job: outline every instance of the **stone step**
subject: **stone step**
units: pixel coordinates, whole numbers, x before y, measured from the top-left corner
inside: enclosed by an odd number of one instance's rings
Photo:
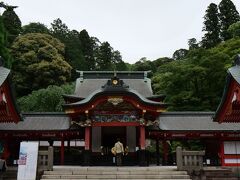
[[[45,179],[109,179],[107,178],[116,179],[189,179],[189,176],[187,175],[100,175],[102,176],[96,175],[43,175],[42,178]]]
[[[222,177],[218,177],[208,178],[207,176],[206,180],[238,180],[238,178],[236,177],[230,177],[232,178],[226,177],[224,177],[220,178]]]
[[[140,178],[142,179],[136,179],[139,180],[157,180],[155,179],[144,179]],[[170,179],[173,180],[192,180],[190,179]],[[106,178],[105,180],[115,180],[115,178],[113,179]],[[90,179],[93,180],[103,180],[101,179]],[[116,179],[119,180],[127,180],[125,179]],[[43,180],[50,180],[48,179],[40,179]],[[50,179],[53,180],[60,180],[58,179]],[[83,180],[90,180],[88,179],[80,179]],[[168,179],[160,179],[163,180],[170,180]],[[73,180],[71,179],[64,179],[67,180]]]
[[[175,166],[168,166],[160,167],[162,166],[145,167],[108,167],[110,166],[102,167],[104,166],[98,167],[88,167],[70,166],[54,166],[53,169],[53,171],[75,171],[82,170],[89,171],[95,171],[99,170],[100,171],[119,171],[176,171],[177,169],[177,167]]]
[[[227,180],[225,179],[232,180],[237,180],[237,178],[233,173],[231,170],[227,169],[219,169],[215,170],[208,170],[204,171],[204,175],[205,175],[207,180]]]
[[[187,175],[187,172],[185,171],[129,171],[131,170],[127,171],[99,171],[101,170],[93,171],[84,171],[80,170],[78,171],[44,171],[44,175],[76,175],[87,174],[104,175],[112,174],[123,175],[139,175],[144,174],[149,175],[147,174],[158,175]]]
[[[111,180],[115,179],[120,180],[151,180],[149,179],[156,180],[156,179],[163,180],[190,180],[190,178],[186,171],[177,171],[177,167],[161,167],[157,166],[149,167],[102,167],[104,166],[96,167],[90,167],[70,166],[54,166],[52,171],[44,171],[43,175],[41,180],[54,180],[58,179],[70,180],[79,179],[81,180],[86,179],[97,180],[95,179],[104,180]]]

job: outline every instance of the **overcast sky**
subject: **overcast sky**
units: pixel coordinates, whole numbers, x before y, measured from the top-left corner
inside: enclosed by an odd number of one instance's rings
[[[85,28],[91,36],[98,37],[101,42],[108,41],[115,50],[119,50],[122,54],[123,60],[130,63],[134,63],[142,57],[147,57],[147,59],[154,60],[160,57],[172,57],[173,52],[178,49],[188,47],[187,43],[188,39],[193,38],[200,40],[203,35],[202,29],[203,23],[203,19],[207,6],[212,2],[218,4],[221,0],[5,0],[4,2],[10,5],[15,5],[20,6],[15,10],[21,20],[23,25],[33,22],[40,22],[50,27],[50,23],[56,18],[60,18],[70,29],[74,29],[80,31]],[[238,11],[240,11],[240,0],[232,0],[236,6]]]

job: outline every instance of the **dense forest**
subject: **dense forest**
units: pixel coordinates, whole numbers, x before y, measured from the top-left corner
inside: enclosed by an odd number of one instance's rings
[[[112,47],[108,41],[102,42],[96,37],[92,37],[85,29],[71,30],[62,20],[58,18],[53,21],[50,28],[40,22],[32,22],[23,26],[20,19],[13,9],[18,7],[8,5],[2,2],[0,4],[0,8],[4,10],[0,17],[0,55],[5,61],[5,66],[12,69],[12,82],[15,88],[19,106],[22,111],[62,111],[62,94],[69,94],[73,93],[74,87],[74,82],[77,76],[76,70],[115,70],[122,71],[127,70],[134,71],[151,70],[150,76],[155,94],[165,94],[170,111],[215,111],[220,101],[224,87],[227,70],[232,64],[235,57],[240,51],[240,16],[235,6],[231,0],[223,0],[218,4],[211,3],[207,8],[203,20],[203,27],[204,37],[198,42],[194,37],[188,40],[188,49],[179,49],[175,51],[171,57],[161,57],[155,60],[150,60],[145,57],[142,58],[134,64],[128,64],[123,60],[120,52]]]

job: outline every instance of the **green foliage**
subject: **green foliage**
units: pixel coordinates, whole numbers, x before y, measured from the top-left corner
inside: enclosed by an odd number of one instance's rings
[[[50,32],[48,28],[43,24],[38,22],[37,23],[33,22],[34,23],[29,23],[29,24],[22,27],[22,31],[21,34],[34,33],[41,33],[50,34]]]
[[[194,151],[206,150],[205,149],[203,142],[202,142],[198,140],[188,140],[186,141],[171,141],[170,145],[170,149],[171,153],[175,153],[176,152],[176,148],[179,146],[183,148],[184,149]]]
[[[212,3],[207,7],[206,13],[204,17],[204,24],[203,31],[207,31],[202,39],[202,43],[201,41],[203,47],[206,48],[210,48],[215,46],[221,42],[220,35],[220,25],[219,21],[218,8],[216,4]]]
[[[87,70],[87,67],[85,63],[84,62],[84,56],[82,52],[80,38],[79,40],[79,35],[78,31],[74,30],[71,31],[67,26],[66,24],[62,22],[62,20],[58,18],[51,23],[51,32],[52,36],[58,39],[63,43],[64,43],[66,48],[65,51],[65,58],[68,62],[73,68],[73,69],[82,70]]]
[[[171,57],[175,60],[179,60],[183,59],[187,56],[188,52],[188,50],[186,49],[180,49],[176,50],[173,54],[173,57]]]
[[[50,35],[37,33],[28,33],[28,34],[20,36],[16,39],[12,46],[12,54],[15,60],[13,63],[13,81],[16,87],[17,95],[25,95],[31,92],[31,91],[46,87],[50,85],[60,85],[64,83],[69,80],[71,73],[71,66],[65,61],[64,56],[64,45],[59,40],[54,38]]]
[[[34,91],[30,94],[22,97],[17,100],[17,103],[21,110],[21,111],[26,112],[59,112],[63,110],[62,105],[64,104],[64,100],[62,96],[64,94],[72,94],[73,92],[74,86],[75,86],[74,83],[63,85],[61,87],[53,85],[49,86],[45,89],[41,89],[36,91]]]
[[[6,29],[8,33],[8,37],[7,35],[9,45],[11,45],[17,36],[20,34],[21,30],[21,22],[19,18],[16,13],[15,13],[13,9],[15,9],[12,7],[7,7],[5,11],[4,11],[2,15],[4,26]]]
[[[240,19],[240,17],[238,11],[237,11],[235,6],[231,0],[222,0],[219,4],[220,17],[221,23],[221,36],[223,40],[226,40],[231,38],[231,36],[227,30],[228,30],[229,26],[239,21]]]
[[[81,49],[83,53],[84,58],[84,62],[87,68],[87,70],[93,70],[95,69],[95,65],[94,50],[94,42],[88,34],[88,33],[85,29],[83,30],[79,33],[79,39],[81,43]]]
[[[112,63],[112,48],[108,42],[103,42],[99,48],[96,61],[96,69],[99,70],[106,71],[115,69],[114,68],[114,67]]]
[[[207,49],[199,48],[190,50],[188,54],[185,58],[180,61],[174,61],[163,65],[159,67],[157,73],[155,73],[152,79],[154,91],[158,94],[167,94],[166,102],[170,104],[169,110],[182,111],[190,110],[195,111],[210,111],[208,110],[215,111],[220,101],[222,94],[224,86],[227,68],[231,66],[232,61],[236,54],[240,53],[240,38],[235,38],[219,44],[219,45],[213,48]]]
[[[12,57],[10,56],[9,51],[7,48],[7,34],[3,24],[2,18],[0,15],[0,55],[5,61],[4,65],[8,68],[11,68],[12,61]]]
[[[151,73],[149,73],[149,76],[153,76],[151,75],[156,72],[160,66],[161,66],[168,63],[173,61],[173,59],[167,57],[159,58],[153,61],[148,60],[146,59],[148,58],[144,57],[142,58],[133,65],[132,64],[131,70],[138,71],[151,71]]]
[[[196,49],[199,47],[199,46],[196,39],[194,38],[192,38],[188,40],[188,42],[189,50]]]
[[[134,64],[133,69],[135,71],[150,71],[152,68],[152,62],[145,57],[142,58]]]
[[[228,28],[228,32],[233,38],[237,37],[240,37],[240,21],[237,22],[229,26],[231,27]]]
[[[123,62],[121,54],[119,51],[113,51],[112,54],[112,62],[114,67],[115,65],[115,70],[120,71],[126,71],[128,69],[126,64]]]
[[[84,56],[82,52],[81,45],[81,43],[78,36],[79,36],[79,33],[75,30],[71,30],[73,31],[69,31],[69,32],[66,39],[63,41],[66,47],[65,50],[65,59],[67,59],[69,63],[74,69],[81,70],[88,70],[86,63],[84,61]]]
[[[52,35],[57,38],[61,41],[64,42],[67,37],[70,30],[68,28],[66,24],[62,22],[62,20],[58,18],[59,19],[54,20],[52,24],[51,22],[51,30],[50,30]]]

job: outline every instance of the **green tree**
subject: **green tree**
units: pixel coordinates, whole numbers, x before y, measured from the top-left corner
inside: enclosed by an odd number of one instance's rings
[[[202,42],[201,42],[203,47],[206,48],[210,48],[215,46],[221,42],[220,35],[220,25],[219,21],[218,8],[216,4],[212,3],[207,7],[206,13],[204,17],[204,24],[203,31],[205,31],[204,37],[202,38]]]
[[[225,82],[227,68],[232,66],[232,63],[235,56],[240,53],[240,40],[239,36],[234,38],[223,42],[212,48],[207,49],[201,48],[193,49],[189,51],[187,56],[183,60],[179,61],[173,61],[160,66],[159,66],[157,71],[152,78],[153,87],[155,94],[167,94],[166,102],[170,104],[169,110],[175,110],[179,111],[194,110],[215,111],[221,99]]]
[[[21,22],[19,18],[15,12],[14,13],[14,8],[17,8],[13,6],[6,6],[6,10],[4,11],[2,15],[4,26],[6,29],[8,33],[8,37],[7,35],[9,46],[10,46],[18,35],[20,34],[21,30]]]
[[[12,60],[12,58],[10,54],[9,55],[9,50],[7,48],[7,33],[5,29],[3,23],[1,15],[0,17],[0,55],[5,61],[4,65],[8,68],[11,68]]]
[[[238,12],[235,6],[231,0],[222,0],[219,4],[220,17],[221,27],[221,36],[223,40],[226,40],[231,38],[231,36],[228,32],[227,29],[228,31],[229,26],[235,23],[240,20],[240,17]]]
[[[61,87],[53,85],[49,86],[45,89],[41,89],[36,91],[34,91],[30,94],[22,97],[17,100],[17,103],[21,110],[21,111],[26,112],[59,112],[63,110],[62,107],[64,103],[63,94],[72,94],[74,89],[74,83],[70,84],[68,84],[60,86]]]
[[[196,39],[194,38],[192,38],[188,40],[188,42],[189,50],[196,49],[199,47],[199,46]]]
[[[188,52],[188,50],[186,49],[180,49],[176,50],[173,54],[173,57],[171,57],[175,60],[179,60],[183,59],[187,56]]]
[[[126,71],[128,69],[126,64],[125,63],[122,59],[121,53],[117,50],[115,51],[113,51],[113,56],[112,54],[113,58],[112,56],[113,60],[113,65],[115,66],[115,70],[120,71]]]
[[[66,24],[62,22],[63,21],[59,18],[57,18],[57,19],[52,22],[54,23],[51,23],[51,28],[50,30],[52,35],[56,38],[63,42],[66,40],[64,39],[67,39],[68,34],[70,30],[68,28]]]
[[[65,51],[65,59],[67,59],[70,65],[76,70],[89,70],[87,69],[87,65],[84,61],[84,56],[82,52],[81,45],[81,43],[79,39],[79,35],[78,31],[74,30],[70,31],[69,31],[67,36],[66,37],[63,42],[65,45],[66,46]]]
[[[37,23],[33,22],[34,23],[29,23],[29,24],[22,27],[22,31],[21,34],[34,33],[41,33],[50,34],[50,30],[43,24],[38,22]]]
[[[71,66],[65,61],[64,56],[64,45],[58,39],[54,38],[50,35],[37,33],[29,33],[18,37],[13,44],[11,48],[14,59],[13,66],[12,65],[13,73],[13,81],[16,87],[17,94],[21,96],[30,93],[31,91],[46,87],[50,85],[60,85],[64,83],[69,80],[71,73]]]
[[[240,37],[240,21],[231,25],[230,26],[228,29],[228,32],[233,38]]]
[[[136,71],[148,71],[152,70],[152,62],[145,57],[142,58],[133,65],[133,70]]]
[[[51,29],[50,29],[52,36],[58,39],[63,43],[65,44],[66,49],[65,54],[65,58],[68,62],[73,68],[73,69],[82,70],[87,70],[87,66],[85,62],[84,61],[84,56],[81,47],[81,42],[79,38],[79,34],[78,31],[74,30],[70,30],[65,23],[63,23],[61,19],[58,18],[51,23]]]
[[[85,29],[83,30],[79,33],[79,37],[81,44],[81,49],[83,53],[84,59],[87,69],[88,70],[93,70],[95,69],[95,65],[94,50],[94,43],[86,30]]]
[[[103,71],[112,70],[114,69],[112,61],[112,48],[108,42],[103,42],[99,48],[97,55],[96,64],[96,69],[99,70]]]

